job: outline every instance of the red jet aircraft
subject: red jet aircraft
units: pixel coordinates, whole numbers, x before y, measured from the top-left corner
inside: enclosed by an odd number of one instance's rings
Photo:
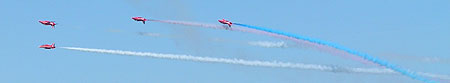
[[[231,22],[224,19],[220,20],[217,20],[221,23],[223,24],[227,24],[230,28],[232,24]]]
[[[53,30],[56,24],[54,21],[39,21],[41,24],[48,25],[52,26]]]
[[[142,21],[143,23],[144,24],[146,23],[144,22],[149,20],[142,17],[132,17],[133,20],[138,21]]]
[[[44,44],[46,45],[42,45],[38,48],[50,49],[54,49],[55,47],[55,43],[51,44],[53,45]]]

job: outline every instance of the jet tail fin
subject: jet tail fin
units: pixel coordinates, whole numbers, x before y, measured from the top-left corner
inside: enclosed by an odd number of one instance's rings
[[[52,43],[52,47],[55,47],[55,43]]]

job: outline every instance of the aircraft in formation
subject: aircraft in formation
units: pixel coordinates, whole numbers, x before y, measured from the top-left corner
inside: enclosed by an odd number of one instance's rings
[[[39,21],[40,23],[44,25],[48,25],[52,26],[53,30],[54,29],[56,24],[55,21]],[[53,49],[55,48],[55,44],[54,43],[50,45],[47,44],[39,46],[39,48],[49,49]],[[138,21],[142,21],[143,24],[145,24],[145,21],[149,21],[148,19],[141,17],[132,17],[133,20]],[[223,24],[227,24],[229,28],[231,28],[232,22],[228,21],[229,20],[221,19],[223,20],[218,20],[219,22]]]
[[[55,29],[55,27],[56,23],[53,21],[39,21],[40,23],[44,25],[48,25],[52,26],[53,29]]]
[[[144,24],[146,23],[144,22],[149,20],[142,17],[132,17],[133,20],[138,21],[142,21],[143,23]]]
[[[230,28],[232,24],[233,23],[227,20],[223,19],[222,20],[218,20],[220,23],[225,24],[227,24]]]
[[[47,44],[39,46],[39,48],[50,49],[54,49],[55,47],[55,43],[50,44],[52,45]]]

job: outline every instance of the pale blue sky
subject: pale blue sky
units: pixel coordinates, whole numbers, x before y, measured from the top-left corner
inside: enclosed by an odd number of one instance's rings
[[[50,44],[55,42],[57,46],[66,46],[123,50],[149,52],[184,54],[199,56],[261,60],[333,65],[372,68],[377,66],[366,65],[344,58],[303,47],[295,48],[264,48],[228,42],[217,42],[208,40],[218,38],[230,41],[288,41],[256,34],[218,30],[150,22],[144,25],[130,19],[134,16],[140,16],[157,19],[164,19],[212,23],[217,23],[217,19],[225,18],[235,22],[266,27],[328,41],[379,57],[390,62],[415,71],[449,75],[450,71],[450,36],[450,1],[444,0],[425,1],[421,0],[382,0],[372,1],[350,0],[313,0],[309,1],[301,0],[277,0],[272,1],[250,0],[164,0],[154,1],[132,0],[0,0],[1,19],[0,23],[2,30],[0,30],[3,47],[0,53],[0,83],[133,83],[235,83],[289,83],[310,82],[327,83],[331,82],[346,83],[413,82],[420,82],[409,78],[405,76],[333,73],[320,71],[254,67],[227,64],[205,63],[138,57],[122,56],[74,51],[61,49],[45,50],[37,48],[40,44]],[[157,38],[137,35],[136,32],[148,32],[173,35],[169,38]],[[38,20],[52,20],[58,23],[55,30],[38,23]],[[433,61],[423,60],[432,57]],[[115,30],[120,32],[110,32]]]

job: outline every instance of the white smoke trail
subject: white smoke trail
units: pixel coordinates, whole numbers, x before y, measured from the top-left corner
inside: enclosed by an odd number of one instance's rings
[[[285,42],[281,41],[280,42],[276,42],[262,41],[254,41],[252,42],[248,42],[249,45],[251,45],[263,47],[270,48],[287,48],[288,46]]]
[[[69,47],[59,47],[61,48],[71,50],[83,51],[88,52],[102,53],[113,54],[123,55],[136,56],[142,56],[158,58],[167,59],[174,59],[179,60],[194,61],[203,62],[220,63],[233,64],[249,66],[269,67],[280,68],[290,68],[294,69],[315,70],[331,72],[355,73],[360,73],[381,74],[393,74],[400,75],[400,74],[394,71],[389,69],[369,68],[360,68],[344,67],[334,66],[320,65],[314,64],[292,63],[285,62],[271,61],[273,62],[265,61],[250,60],[236,59],[216,58],[210,57],[201,57],[188,55],[166,54],[157,53],[145,52],[139,52],[125,51],[117,50],[95,49],[89,48]],[[446,80],[450,80],[450,76],[446,75],[440,75],[428,73],[418,72],[416,73],[419,75],[425,76],[429,77],[442,79]]]
[[[211,57],[200,57],[188,55],[166,54],[157,53],[145,52],[139,52],[125,51],[117,50],[95,49],[88,48],[68,47],[59,47],[65,49],[82,51],[89,52],[103,53],[112,54],[126,55],[135,56],[144,56],[157,58],[170,59],[182,60],[193,61],[204,62],[221,63],[234,64],[250,66],[270,67],[287,68],[301,69],[310,70],[316,70],[323,71],[338,72],[359,73],[376,73],[383,74],[396,73],[391,70],[387,69],[381,69],[353,68],[349,68],[334,66],[330,66],[311,64],[294,63],[282,62],[274,61],[270,62],[266,61],[249,60],[237,59],[215,58]]]

